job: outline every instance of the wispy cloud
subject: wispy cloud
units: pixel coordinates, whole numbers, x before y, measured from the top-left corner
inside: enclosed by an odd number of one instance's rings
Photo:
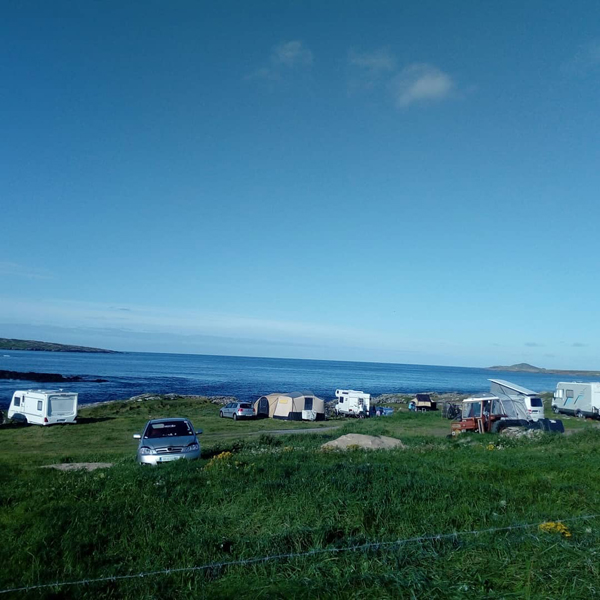
[[[562,71],[569,75],[584,76],[600,69],[600,40],[596,39],[581,45],[573,57],[562,65]]]
[[[587,347],[588,345],[588,344],[577,342],[575,342],[570,345],[575,348],[580,348]]]
[[[348,64],[354,69],[356,77],[369,81],[377,79],[396,70],[396,60],[394,56],[388,48],[381,48],[370,52],[358,52],[350,50],[348,56]]]
[[[527,347],[542,347],[545,345],[535,342],[526,342],[524,345]]]
[[[397,108],[405,109],[414,105],[437,102],[472,91],[473,87],[462,90],[452,76],[434,65],[425,63],[413,63],[398,69],[396,58],[389,48],[385,47],[367,52],[358,52],[351,49],[348,54],[349,76],[349,91],[382,89],[391,95],[393,101]]]
[[[306,69],[312,66],[314,58],[312,51],[300,40],[293,40],[291,41],[282,43],[273,47],[267,64],[246,75],[245,80],[259,79],[275,81],[281,78],[285,72],[298,69]]]
[[[398,337],[384,332],[351,327],[336,326],[326,323],[275,319],[233,314],[214,313],[192,310],[174,310],[158,307],[139,305],[121,305],[58,300],[14,302],[14,299],[0,296],[0,313],[5,325],[27,323],[37,326],[55,326],[81,329],[90,328],[116,329],[129,332],[161,335],[209,336],[242,340],[258,339],[269,343],[302,344],[331,346],[333,344],[398,351]]]
[[[311,66],[313,62],[313,53],[300,41],[296,40],[277,45],[273,48],[271,56],[271,63],[274,65],[282,65],[288,68],[292,68],[300,66]]]
[[[52,275],[48,270],[33,267],[9,261],[0,261],[0,277],[22,277],[30,279],[52,279]]]
[[[416,63],[406,67],[392,79],[391,87],[396,105],[400,108],[406,108],[414,104],[427,102],[440,101],[449,97],[457,86],[451,76],[433,65],[422,63]]]

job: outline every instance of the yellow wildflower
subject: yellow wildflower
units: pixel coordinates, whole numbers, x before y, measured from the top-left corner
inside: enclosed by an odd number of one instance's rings
[[[546,522],[539,525],[539,530],[549,533],[557,533],[567,538],[573,536],[569,530],[563,523],[559,522]]]

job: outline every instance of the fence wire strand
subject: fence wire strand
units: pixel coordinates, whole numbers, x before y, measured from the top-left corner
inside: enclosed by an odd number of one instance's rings
[[[215,562],[197,566],[170,568],[124,575],[116,575],[71,581],[66,581],[17,587],[0,590],[0,594],[23,592],[51,588],[85,585],[106,582],[111,582],[187,572],[193,572],[237,566],[242,566],[279,560],[309,557],[322,554],[375,550],[383,548],[391,548],[408,544],[456,538],[464,536],[504,532],[536,528],[545,523],[545,522],[523,524],[477,530],[470,530],[450,533],[421,536],[385,542],[370,542],[351,546],[316,549],[298,553],[286,553],[222,562]],[[593,514],[557,520],[562,523],[599,518],[600,514]]]

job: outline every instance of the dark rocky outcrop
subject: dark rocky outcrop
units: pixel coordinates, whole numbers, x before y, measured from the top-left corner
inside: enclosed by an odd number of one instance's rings
[[[0,379],[7,380],[32,381],[44,383],[57,383],[80,382],[93,382],[98,383],[107,381],[106,379],[78,376],[64,376],[60,374],[52,373],[22,372],[4,370],[0,370]]]

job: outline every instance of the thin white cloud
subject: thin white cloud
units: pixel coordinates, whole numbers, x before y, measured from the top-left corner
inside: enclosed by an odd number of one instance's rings
[[[592,72],[600,69],[600,40],[596,39],[582,45],[571,59],[565,62],[562,66],[563,72],[569,75],[585,76]]]
[[[0,261],[0,277],[22,277],[30,279],[51,279],[52,275],[49,271],[9,261]]]
[[[381,48],[370,52],[359,53],[353,50],[349,50],[348,61],[351,66],[371,77],[377,77],[383,74],[393,72],[396,68],[396,59],[388,48]]]
[[[253,71],[244,77],[245,80],[253,80],[260,79],[268,81],[275,81],[281,79],[285,72],[301,69],[307,69],[312,66],[314,57],[312,51],[301,41],[297,40],[293,40],[288,42],[284,42],[273,47],[267,64]]]
[[[248,74],[243,78],[246,80],[253,80],[257,79],[259,80],[274,81],[280,78],[279,73],[275,70],[268,67],[262,67]]]
[[[140,333],[213,336],[243,339],[260,339],[271,342],[283,341],[304,344],[326,344],[353,345],[394,350],[398,348],[398,337],[387,333],[359,328],[302,321],[280,320],[233,314],[210,313],[196,310],[175,310],[159,307],[136,305],[120,305],[62,300],[26,301],[15,302],[14,298],[0,296],[0,313],[5,325],[27,323],[37,326],[50,326],[81,328],[100,327],[111,328]]]
[[[414,104],[443,100],[450,97],[456,86],[451,76],[432,65],[421,63],[415,63],[404,68],[391,82],[391,87],[396,105],[400,108],[406,108]]]
[[[311,66],[313,62],[313,54],[301,41],[295,40],[277,45],[273,48],[271,56],[271,61],[275,66],[282,65],[289,68],[293,68],[299,66]]]

